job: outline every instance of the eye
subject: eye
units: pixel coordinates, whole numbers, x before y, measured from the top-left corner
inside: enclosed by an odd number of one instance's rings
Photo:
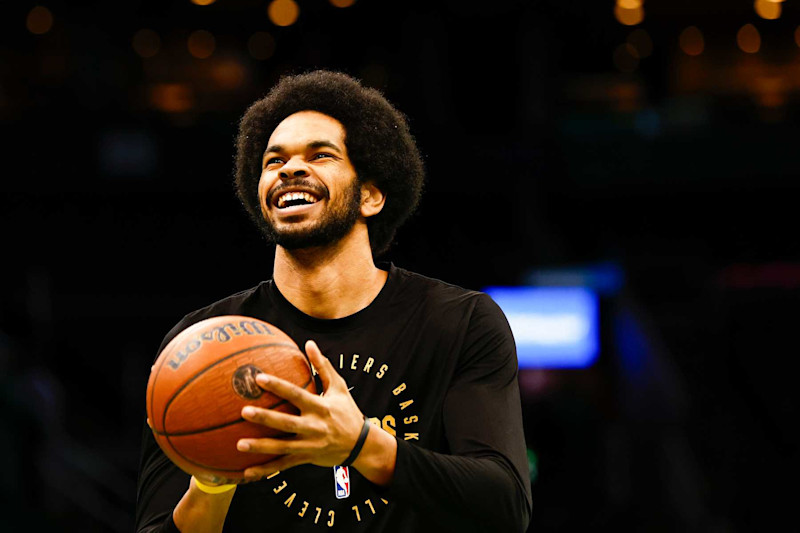
[[[320,152],[321,153],[314,154],[311,158],[311,160],[314,160],[326,158],[331,158],[335,157],[331,154]]]
[[[265,167],[269,167],[269,166],[283,163],[283,160],[279,157],[272,157],[266,159],[264,165]]]

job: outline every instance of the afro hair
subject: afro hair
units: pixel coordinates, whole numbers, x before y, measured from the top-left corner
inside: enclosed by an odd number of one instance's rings
[[[319,70],[299,75],[283,77],[265,97],[255,102],[246,112],[240,122],[237,143],[235,178],[236,192],[252,220],[262,231],[266,224],[260,208],[257,190],[262,170],[262,158],[272,131],[287,117],[297,112],[309,110],[320,112],[339,121],[344,126],[346,147],[360,183],[372,183],[387,197],[382,211],[367,220],[370,244],[374,257],[385,252],[391,244],[397,229],[411,214],[417,206],[423,188],[424,169],[421,157],[404,115],[392,106],[378,90],[362,86],[359,81],[343,73]]]

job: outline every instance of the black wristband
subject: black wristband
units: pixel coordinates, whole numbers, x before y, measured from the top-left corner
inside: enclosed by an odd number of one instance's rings
[[[361,432],[352,450],[349,455],[345,460],[340,466],[348,467],[355,461],[359,454],[366,440],[369,430],[371,424],[365,415],[364,419],[364,423],[362,427]]]

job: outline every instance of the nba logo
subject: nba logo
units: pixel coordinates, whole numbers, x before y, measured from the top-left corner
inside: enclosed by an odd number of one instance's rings
[[[336,498],[341,499],[349,497],[350,493],[350,480],[348,467],[344,466],[334,466],[334,470],[335,488]]]

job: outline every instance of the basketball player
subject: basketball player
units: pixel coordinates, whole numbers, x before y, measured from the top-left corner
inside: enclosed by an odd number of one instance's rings
[[[208,317],[231,314],[252,316],[277,325],[303,347],[319,376],[324,393],[315,395],[280,379],[260,373],[257,384],[296,405],[301,414],[291,415],[245,406],[242,417],[296,435],[290,439],[241,439],[237,448],[244,453],[278,454],[283,457],[246,471],[246,484],[204,483],[183,473],[165,457],[146,427],[138,487],[137,532],[271,532],[340,531],[357,532],[484,531],[521,532],[528,526],[531,500],[517,380],[517,363],[513,339],[504,316],[489,297],[372,260],[389,247],[397,228],[416,207],[422,187],[424,167],[404,117],[376,91],[341,73],[318,71],[284,79],[248,110],[241,122],[237,145],[236,192],[255,223],[276,246],[273,279],[185,316],[165,338],[162,348],[181,330]]]

